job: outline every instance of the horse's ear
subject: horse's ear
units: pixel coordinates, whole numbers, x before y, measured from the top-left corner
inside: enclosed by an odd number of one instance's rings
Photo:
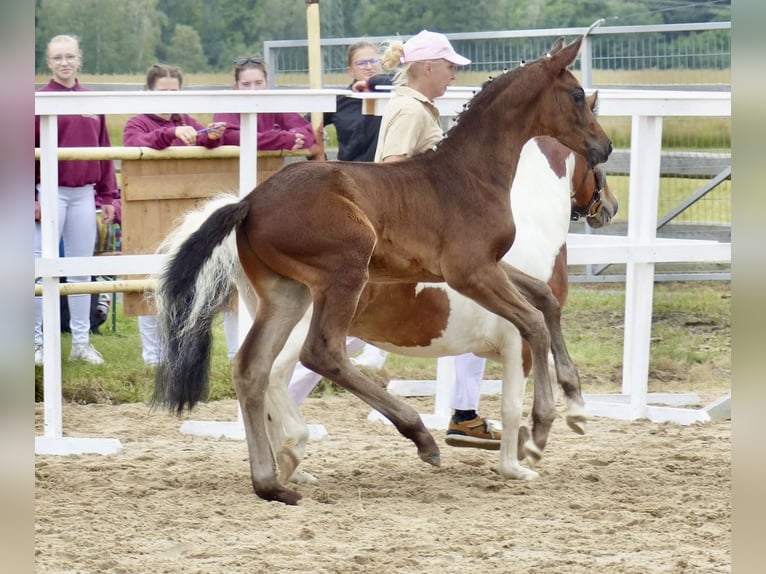
[[[564,37],[562,36],[558,38],[557,39],[548,51],[548,54],[551,55],[555,54],[557,52],[563,47],[564,43]]]
[[[554,48],[559,45],[559,42],[563,43],[563,38],[560,38],[554,45],[548,55],[549,59],[554,60],[557,68],[561,70],[569,67],[575,60],[579,52],[583,38],[583,36],[579,36],[573,41],[565,46],[561,47],[554,52]]]
[[[591,111],[595,114],[598,108],[598,89],[591,94],[591,95],[587,96],[588,105]]]

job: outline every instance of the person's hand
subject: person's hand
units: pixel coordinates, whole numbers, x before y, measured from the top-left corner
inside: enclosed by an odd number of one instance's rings
[[[367,80],[357,80],[351,85],[351,90],[355,92],[363,92],[370,91]]]
[[[101,213],[102,221],[106,224],[110,224],[114,220],[115,212],[115,207],[111,204],[103,204],[101,207]]]
[[[195,128],[191,126],[184,125],[176,127],[175,132],[175,137],[180,140],[186,145],[196,145],[197,132]]]
[[[35,221],[40,221],[41,217],[40,202],[37,200],[35,200],[35,212],[34,210],[35,216]]]
[[[303,133],[299,131],[289,130],[293,134],[295,138],[294,144],[292,148],[294,150],[303,149],[305,145],[305,137]]]
[[[227,126],[226,122],[215,122],[217,123],[212,123],[207,126],[208,139],[212,140],[216,140],[222,137]]]
[[[325,132],[322,124],[319,124],[314,130],[315,142],[309,149],[310,154],[309,159],[315,161],[326,161],[326,156],[324,146],[324,142]]]

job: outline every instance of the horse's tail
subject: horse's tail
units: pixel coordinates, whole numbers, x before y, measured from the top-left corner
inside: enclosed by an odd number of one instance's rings
[[[161,244],[157,251],[170,254],[167,265],[158,277],[154,298],[157,309],[158,325],[163,359],[157,369],[152,404],[164,406],[179,414],[187,407],[190,411],[198,401],[205,397],[208,389],[213,320],[216,314],[225,309],[233,292],[232,278],[241,272],[237,255],[234,230],[248,215],[248,203],[229,194],[211,200],[201,210],[187,213],[177,228]]]

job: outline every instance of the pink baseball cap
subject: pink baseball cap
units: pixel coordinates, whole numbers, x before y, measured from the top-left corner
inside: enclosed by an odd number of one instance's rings
[[[467,65],[472,61],[456,53],[449,41],[444,34],[423,30],[406,41],[403,45],[404,56],[403,57],[403,63],[410,62],[430,60],[444,59],[456,65]]]

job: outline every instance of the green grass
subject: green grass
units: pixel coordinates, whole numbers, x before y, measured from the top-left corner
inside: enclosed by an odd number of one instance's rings
[[[649,383],[650,391],[688,391],[712,388],[727,388],[731,381],[731,364],[730,283],[718,282],[657,283],[655,288]],[[562,323],[570,352],[578,368],[585,392],[619,391],[621,382],[625,297],[623,284],[572,284]],[[92,335],[91,340],[107,361],[100,367],[63,360],[63,397],[65,401],[84,403],[119,403],[147,401],[152,393],[154,369],[143,364],[141,357],[141,344],[135,317],[125,317],[118,303],[116,329],[112,332],[111,317],[101,328],[103,335]],[[221,320],[214,324],[214,343],[209,399],[214,400],[234,398]],[[436,360],[407,357],[391,354],[382,373],[373,376],[382,385],[389,379],[434,379]],[[328,381],[324,381],[314,390],[314,396],[344,392]],[[42,400],[42,367],[35,367],[36,400]],[[491,379],[501,377],[500,365],[488,361],[485,377]],[[62,338],[62,359],[68,356],[72,339],[66,333]]]
[[[732,185],[731,179],[723,182],[699,201],[685,210],[673,219],[673,223],[699,223],[723,225],[731,225]],[[684,178],[661,177],[657,214],[658,218],[674,208],[704,185],[708,180]],[[618,199],[619,209],[613,222],[627,222],[629,215],[629,188],[630,178],[627,176],[611,175],[607,173],[607,180],[610,189]]]

